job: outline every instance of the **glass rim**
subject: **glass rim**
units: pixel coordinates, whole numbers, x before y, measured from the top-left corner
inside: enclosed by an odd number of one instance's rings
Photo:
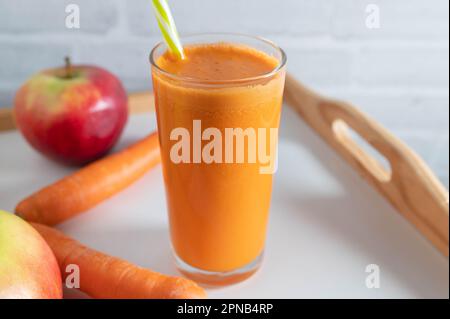
[[[213,32],[211,33],[199,33],[191,34],[181,37],[181,40],[186,39],[204,36],[231,36],[242,37],[259,41],[268,45],[280,53],[281,57],[278,64],[275,68],[268,72],[255,76],[229,80],[211,80],[199,79],[186,76],[180,76],[165,70],[158,66],[154,57],[157,50],[167,44],[163,41],[158,42],[151,51],[149,58],[152,67],[153,67],[159,72],[166,76],[175,80],[196,84],[219,86],[222,85],[252,82],[269,78],[275,75],[284,68],[287,62],[287,56],[284,50],[272,41],[260,36],[256,36],[240,33]]]

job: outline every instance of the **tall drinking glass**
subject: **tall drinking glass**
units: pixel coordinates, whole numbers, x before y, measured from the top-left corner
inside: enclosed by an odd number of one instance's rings
[[[233,34],[204,34],[181,38],[188,58],[184,61],[178,61],[170,55],[165,44],[161,43],[154,48],[150,56],[160,145],[172,244],[177,266],[186,275],[200,282],[211,284],[227,284],[245,279],[259,267],[263,255],[272,189],[272,176],[276,168],[276,155],[278,131],[285,77],[286,56],[282,50],[271,42],[260,38]]]

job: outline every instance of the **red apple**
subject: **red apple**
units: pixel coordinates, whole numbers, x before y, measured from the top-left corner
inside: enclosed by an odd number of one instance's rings
[[[20,218],[14,215],[0,210],[0,299],[62,299],[62,287],[61,274],[55,256],[45,241],[33,227]]]
[[[46,70],[30,78],[19,90],[16,95],[14,111],[17,125],[26,139],[35,149],[52,158],[71,164],[84,164],[102,156],[112,148],[122,133],[128,117],[127,95],[120,81],[111,73],[101,68],[93,66],[71,66],[70,61],[66,60],[66,67]]]

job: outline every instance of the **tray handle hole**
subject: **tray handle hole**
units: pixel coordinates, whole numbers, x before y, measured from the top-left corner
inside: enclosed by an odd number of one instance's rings
[[[380,182],[385,183],[390,182],[392,175],[392,168],[388,159],[377,150],[364,138],[341,119],[338,119],[333,122],[332,127],[336,140],[357,160],[359,165],[363,166],[366,170]]]

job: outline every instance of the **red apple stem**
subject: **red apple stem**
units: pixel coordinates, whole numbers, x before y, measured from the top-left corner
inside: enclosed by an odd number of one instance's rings
[[[73,71],[70,57],[68,56],[66,56],[65,59],[65,73],[66,71],[65,77],[69,79],[72,78],[73,74]]]

